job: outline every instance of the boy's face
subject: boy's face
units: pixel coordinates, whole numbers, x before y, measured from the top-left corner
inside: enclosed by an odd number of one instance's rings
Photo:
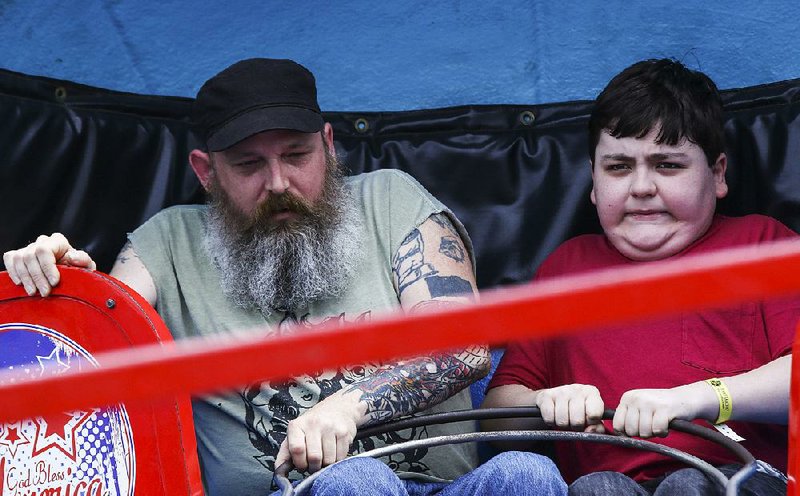
[[[601,224],[606,235],[615,248],[628,258],[637,261],[659,260],[675,255],[703,235],[711,224],[717,200],[728,194],[725,180],[726,158],[722,153],[710,168],[703,150],[686,139],[676,146],[654,143],[660,129],[655,126],[644,138],[614,138],[606,131],[602,131],[595,153],[592,173],[593,181],[591,200],[596,206]]]

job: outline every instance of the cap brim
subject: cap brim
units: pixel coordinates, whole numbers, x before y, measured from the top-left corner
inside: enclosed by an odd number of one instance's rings
[[[324,120],[320,114],[310,109],[292,106],[276,106],[256,109],[237,116],[212,133],[207,140],[208,151],[222,151],[251,136],[260,132],[277,129],[287,129],[310,133],[321,131],[324,125]]]

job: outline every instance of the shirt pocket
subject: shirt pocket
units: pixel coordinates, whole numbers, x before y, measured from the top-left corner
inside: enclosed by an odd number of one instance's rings
[[[681,359],[684,364],[716,374],[731,374],[752,370],[754,361],[754,343],[757,320],[756,305],[751,303],[723,309],[705,311],[682,315],[682,340]]]

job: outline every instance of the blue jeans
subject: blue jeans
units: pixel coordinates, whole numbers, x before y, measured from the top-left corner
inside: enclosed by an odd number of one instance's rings
[[[313,484],[309,493],[313,496],[348,496],[352,495],[369,496],[435,496],[506,495],[567,496],[567,486],[555,465],[549,458],[531,453],[507,452],[498,455],[472,471],[449,483],[422,482],[410,480],[402,480],[384,463],[374,458],[352,458],[336,464],[325,470]]]
[[[707,478],[704,473],[694,468],[688,468],[679,470],[657,479],[639,484],[632,479],[620,473],[614,472],[596,472],[580,477],[569,486],[569,496],[604,496],[619,495],[662,496],[670,495],[685,496],[701,496],[719,494],[724,494],[723,489],[713,481]],[[777,478],[757,471],[740,488],[739,495],[760,496],[785,495],[787,490],[787,484]],[[726,465],[717,468],[728,478],[741,468],[741,465]]]

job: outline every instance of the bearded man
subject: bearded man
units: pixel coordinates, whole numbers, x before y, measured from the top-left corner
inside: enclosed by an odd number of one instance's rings
[[[384,170],[345,178],[335,158],[332,127],[321,117],[312,73],[290,60],[248,59],[228,67],[201,86],[192,113],[205,147],[190,152],[189,163],[209,196],[208,205],[178,206],[161,211],[130,235],[111,272],[155,306],[175,338],[241,332],[295,333],[332,320],[344,323],[364,320],[399,307],[408,312],[469,302],[476,294],[472,245],[462,225],[449,210],[409,176],[398,171]],[[283,384],[260,383],[235,391],[192,400],[199,455],[207,494],[267,494],[275,468],[290,460],[298,472],[312,472],[348,456],[357,428],[428,409],[451,410],[471,407],[468,385],[487,373],[490,359],[486,346],[478,346],[387,363],[362,364],[335,371],[317,371]],[[337,465],[316,481],[312,491],[321,494],[509,494],[565,494],[565,486],[550,460],[531,454],[505,454],[469,474],[477,461],[473,446],[460,444],[429,450],[415,450],[390,460],[391,468],[376,459],[353,459]],[[57,264],[95,267],[87,253],[73,249],[61,234],[53,234],[3,256],[12,281],[45,296],[58,281]],[[458,432],[455,426],[437,426],[390,434],[369,445]]]

